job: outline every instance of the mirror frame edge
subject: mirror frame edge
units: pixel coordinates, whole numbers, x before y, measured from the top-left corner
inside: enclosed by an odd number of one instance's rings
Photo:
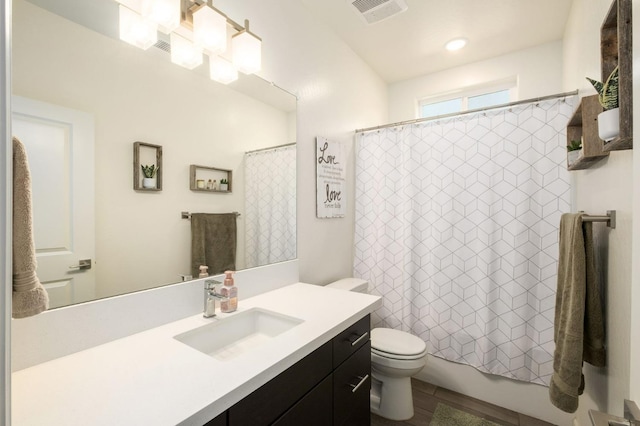
[[[3,146],[0,150],[0,166],[6,171],[0,174],[0,217],[3,223],[0,233],[4,254],[0,262],[0,268],[3,272],[2,278],[5,283],[12,283],[12,221],[10,221],[12,204],[12,156],[10,108],[11,78],[11,28],[12,4],[10,0],[3,0],[0,12],[1,21],[0,46],[0,55],[4,60],[4,66],[0,68],[0,83],[4,93],[0,101],[0,127],[4,129],[2,138],[4,141]],[[1,425],[11,425],[11,304],[12,286],[4,285],[4,291],[0,291],[0,304],[4,309],[4,314],[0,316],[0,340],[2,340],[2,349],[0,353],[0,383],[0,412],[5,413],[0,420]]]

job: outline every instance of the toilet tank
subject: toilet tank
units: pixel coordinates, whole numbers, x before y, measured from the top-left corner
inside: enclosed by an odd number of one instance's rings
[[[327,287],[356,292],[363,293],[368,293],[368,282],[365,280],[357,278],[346,278],[331,283],[327,285]]]

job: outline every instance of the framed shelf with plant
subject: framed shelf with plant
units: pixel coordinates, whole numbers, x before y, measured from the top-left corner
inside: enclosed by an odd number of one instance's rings
[[[221,193],[232,193],[232,170],[213,167],[194,165],[190,165],[190,190],[198,192]]]
[[[632,79],[632,0],[614,0],[603,22],[601,29],[601,74],[603,85],[613,76],[617,73],[617,79],[615,83],[617,91],[616,95],[618,103],[618,112],[609,114],[619,116],[619,131],[618,135],[604,142],[604,151],[632,149],[633,145],[633,113],[632,96],[633,92]],[[605,109],[615,109],[605,107]]]
[[[162,191],[162,146],[140,142],[133,143],[133,186],[135,191]]]
[[[598,134],[597,116],[601,113],[603,109],[599,102],[598,95],[593,95],[582,98],[579,105],[569,121],[567,127],[567,166],[568,170],[578,170],[585,169],[591,166],[596,162],[608,156],[609,152],[603,151],[603,143]]]

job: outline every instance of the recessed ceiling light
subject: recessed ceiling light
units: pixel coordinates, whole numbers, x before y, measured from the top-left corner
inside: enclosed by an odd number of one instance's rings
[[[466,45],[468,41],[466,38],[459,38],[449,41],[445,46],[445,48],[450,51],[455,51],[461,49],[466,46]]]

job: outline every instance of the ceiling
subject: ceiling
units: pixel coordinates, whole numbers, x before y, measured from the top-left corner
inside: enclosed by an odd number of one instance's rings
[[[368,25],[355,13],[348,0],[301,0],[314,16],[323,21],[389,84],[465,64],[483,60],[526,48],[562,39],[573,0],[406,0],[408,7],[406,11],[374,24]],[[458,37],[465,37],[470,41],[465,48],[456,52],[449,52],[444,49],[446,42]]]

